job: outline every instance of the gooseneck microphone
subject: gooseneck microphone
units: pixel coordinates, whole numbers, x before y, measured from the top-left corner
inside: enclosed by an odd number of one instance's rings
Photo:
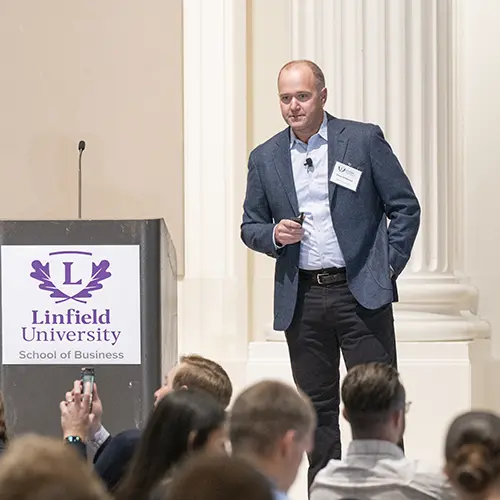
[[[78,164],[78,219],[81,219],[82,215],[82,156],[84,149],[85,151],[86,144],[84,140],[80,140],[78,144],[79,157]]]
[[[307,167],[307,172],[310,173],[314,171],[314,165],[312,159],[308,157],[309,158],[306,158],[304,165],[305,166]]]

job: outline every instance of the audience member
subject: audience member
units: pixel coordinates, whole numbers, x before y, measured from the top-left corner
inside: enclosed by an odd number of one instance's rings
[[[267,476],[273,486],[276,499],[287,499],[286,493],[293,483],[305,453],[311,451],[316,421],[315,412],[308,398],[293,387],[277,381],[263,381],[248,388],[237,397],[231,410],[229,430],[233,455],[247,460]]]
[[[226,371],[215,361],[194,354],[181,357],[179,363],[170,370],[165,379],[165,384],[155,392],[156,403],[167,394],[172,391],[183,388],[198,389],[203,390],[213,395],[220,403],[224,408],[228,408],[232,395],[232,385],[229,377]]]
[[[189,453],[202,450],[212,455],[225,454],[227,435],[225,424],[225,408],[207,392],[187,390],[175,391],[163,397],[153,412],[142,435],[139,445],[128,472],[122,483],[118,488],[117,500],[140,500],[154,497],[155,490],[161,483],[163,489],[169,481],[173,470]]]
[[[140,440],[141,433],[139,429],[126,430],[112,437],[102,424],[103,406],[95,385],[94,391],[88,443],[95,452],[94,463],[96,471],[110,490],[114,490],[117,484],[123,477]],[[198,355],[188,355],[180,358],[179,363],[171,369],[165,379],[165,384],[155,392],[156,404],[169,392],[187,388],[204,390],[212,395],[226,408],[229,404],[232,394],[232,384],[225,370],[216,362]],[[80,381],[75,381],[74,391],[66,393],[66,401],[73,401],[76,394],[81,392]]]
[[[0,391],[0,456],[4,451],[8,442],[8,438],[6,422],[6,411],[4,399],[3,395]]]
[[[91,470],[72,449],[55,439],[33,435],[27,435],[18,439],[14,440],[0,460],[0,500],[108,500],[108,495],[103,486]]]
[[[396,499],[421,500],[454,498],[452,490],[442,471],[437,468],[418,461],[408,459],[397,444],[402,439],[405,428],[405,414],[409,406],[404,388],[394,367],[381,363],[372,363],[353,367],[347,374],[342,385],[343,414],[351,426],[353,440],[349,446],[344,460],[331,460],[325,468],[318,473],[312,486],[310,496],[311,500],[332,500],[349,498],[377,500],[391,500]]]
[[[492,413],[479,411],[471,411],[456,418],[449,428],[446,438],[445,449],[445,456],[446,462],[445,471],[459,498],[466,500],[483,500],[500,498],[500,418]]]
[[[245,461],[232,457],[223,457],[211,458],[200,456],[188,461],[175,474],[168,490],[159,490],[158,500],[273,500],[273,493],[269,481],[253,467]]]

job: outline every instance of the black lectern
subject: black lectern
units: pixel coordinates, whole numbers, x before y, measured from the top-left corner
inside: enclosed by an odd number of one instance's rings
[[[166,369],[177,360],[177,300],[175,251],[163,220],[150,220],[4,221],[0,221],[0,292],[1,364],[0,381],[6,405],[9,429],[17,434],[31,431],[56,436],[61,435],[59,404],[80,374],[81,367],[94,367],[100,396],[104,407],[103,423],[110,432],[141,426],[151,411],[155,390],[162,382],[162,362]]]

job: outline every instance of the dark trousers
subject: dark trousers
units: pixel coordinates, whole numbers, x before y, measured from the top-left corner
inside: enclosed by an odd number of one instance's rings
[[[341,450],[339,420],[339,364],[341,351],[348,370],[355,365],[377,361],[397,365],[392,303],[376,310],[370,310],[361,306],[352,295],[345,281],[330,285],[319,285],[310,278],[300,276],[297,302],[293,320],[286,333],[293,375],[296,385],[309,396],[316,410],[318,422],[315,437],[314,449],[308,458],[310,463],[308,481],[310,487],[315,476],[327,463],[330,459],[341,459]]]

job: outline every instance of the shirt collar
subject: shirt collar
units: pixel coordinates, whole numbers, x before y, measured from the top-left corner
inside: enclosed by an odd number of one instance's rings
[[[323,116],[323,120],[319,130],[317,134],[318,135],[323,139],[328,142],[328,129],[327,125],[328,121],[326,112],[324,110]],[[302,142],[294,133],[292,128],[290,128],[290,149],[292,149],[296,142],[298,142],[302,143]]]
[[[374,455],[385,456],[397,459],[403,459],[405,456],[401,448],[391,442],[379,440],[354,440],[348,445],[347,456],[364,455]]]

